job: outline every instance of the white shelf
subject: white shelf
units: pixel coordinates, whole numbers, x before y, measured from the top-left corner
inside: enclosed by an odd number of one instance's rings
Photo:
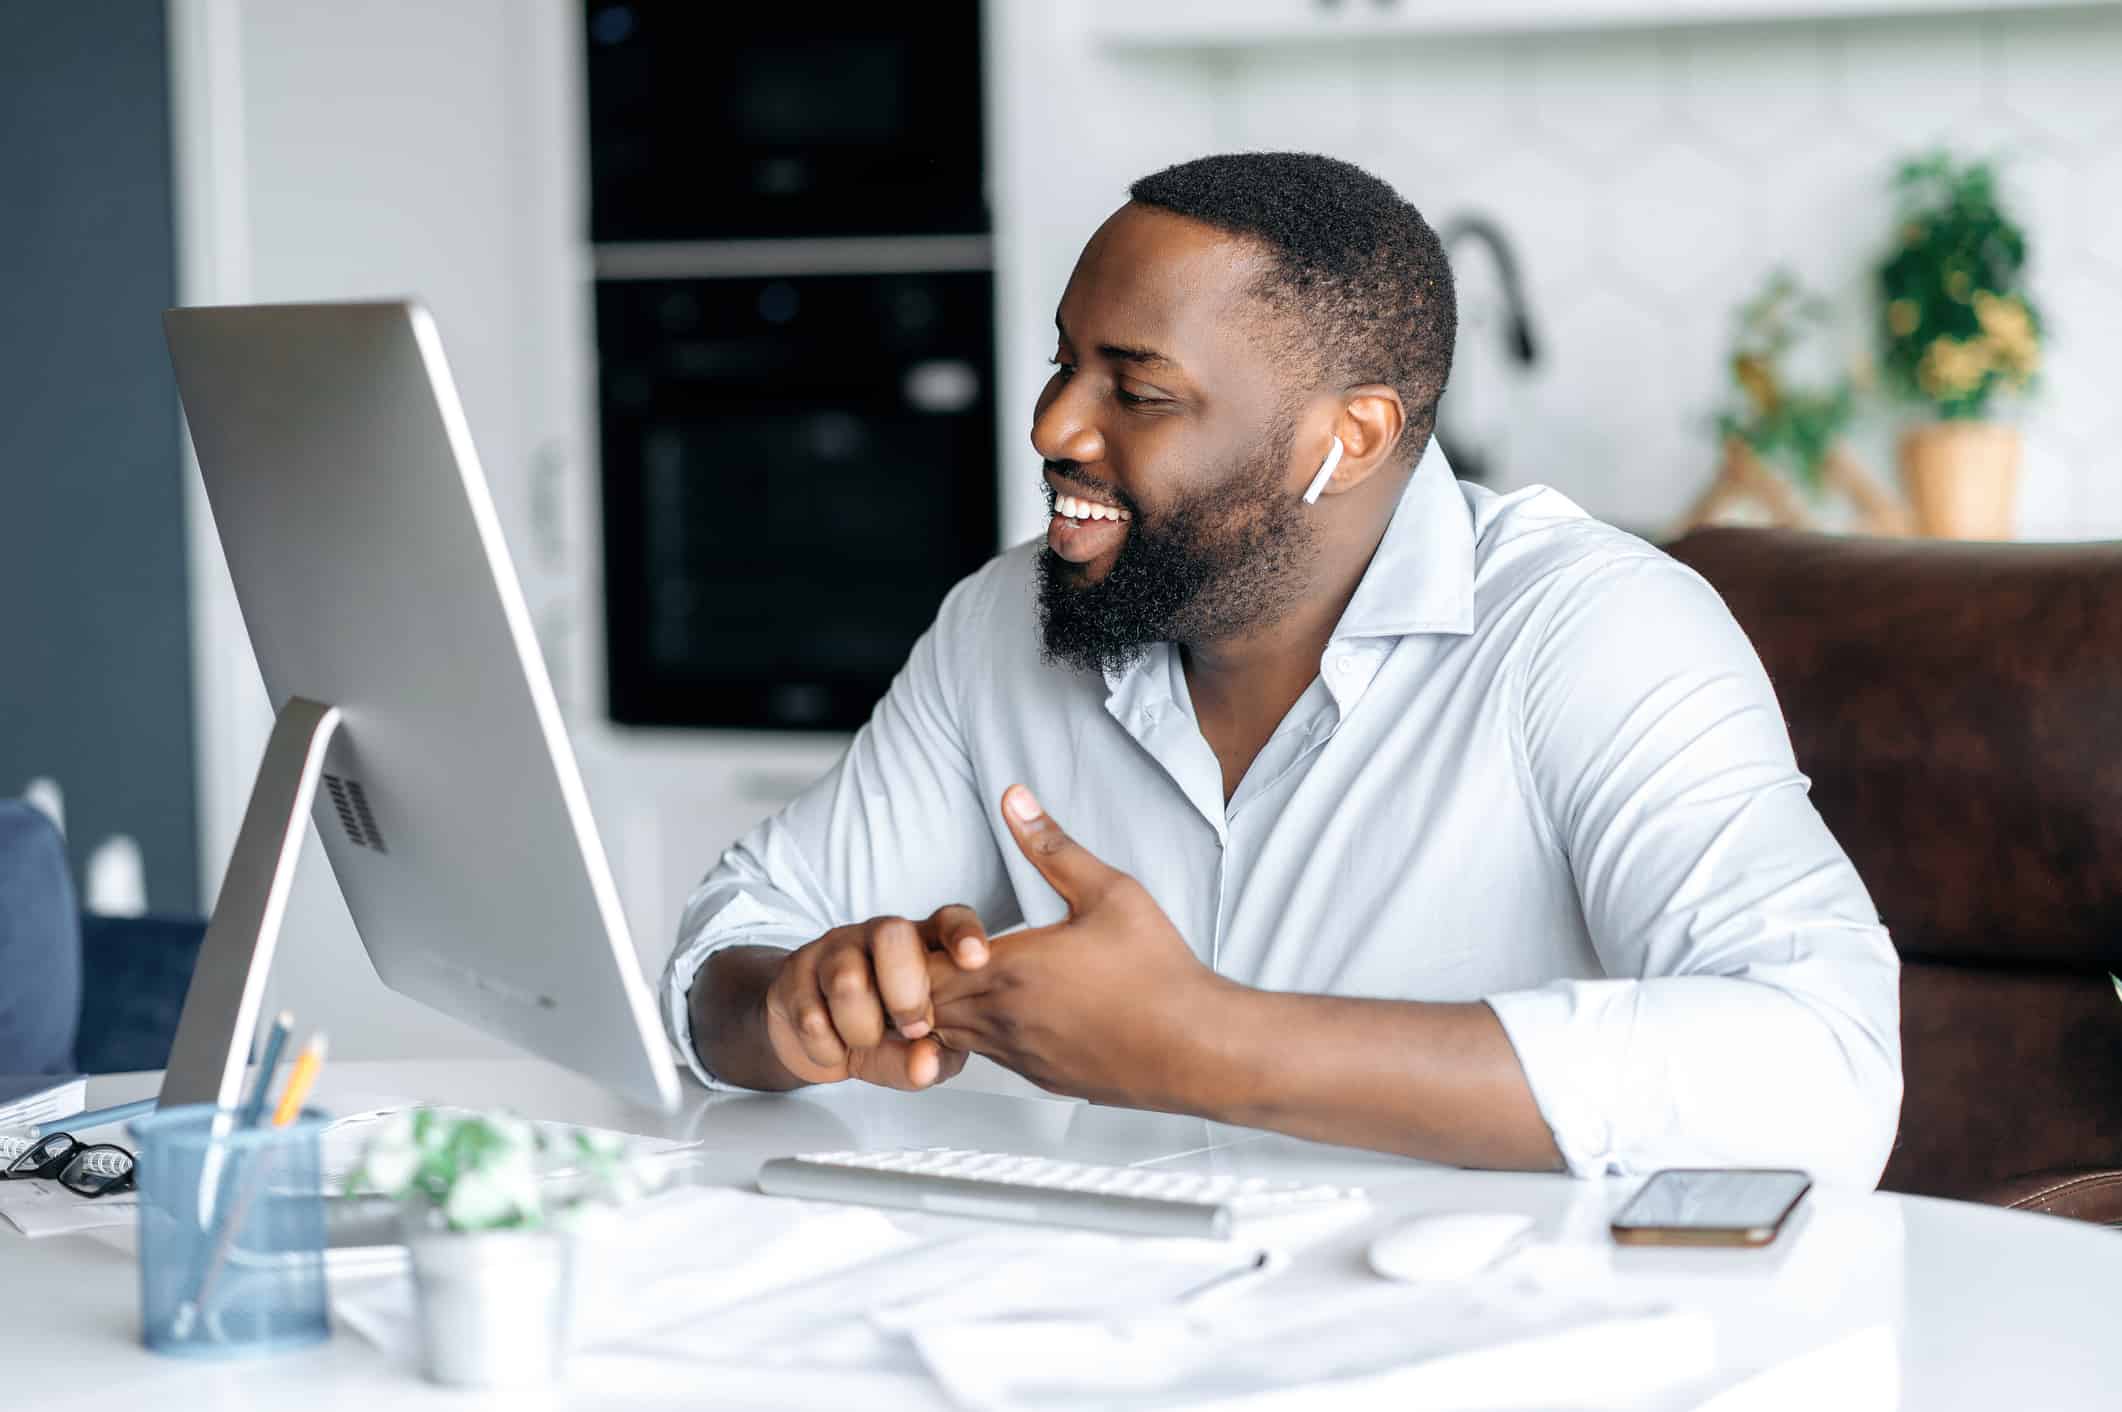
[[[2067,9],[2115,5],[2119,0],[1488,0],[1470,5],[1463,0],[1144,0],[1092,0],[1088,21],[1090,33],[1100,43],[1114,47],[1240,47],[1291,41],[1306,42],[1425,35],[1488,35],[1743,23]]]

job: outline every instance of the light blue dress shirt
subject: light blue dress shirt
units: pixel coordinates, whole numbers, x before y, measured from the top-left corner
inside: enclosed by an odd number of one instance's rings
[[[799,945],[853,920],[971,904],[992,932],[1062,920],[1066,908],[1005,832],[997,802],[1008,785],[1023,781],[1078,842],[1143,883],[1203,961],[1228,978],[1271,990],[1432,1001],[1486,1001],[1501,1021],[1569,1170],[1582,1176],[1691,1165],[1796,1165],[1827,1184],[1875,1185],[1893,1143],[1901,1097],[1897,959],[1862,883],[1812,807],[1765,671],[1719,596],[1691,570],[1540,487],[1504,496],[1456,480],[1432,443],[1307,688],[1225,803],[1219,762],[1198,728],[1177,651],[1167,644],[1105,678],[1041,660],[1033,543],[1006,552],[955,588],[849,752],[823,779],[728,850],[690,899],[664,983],[665,1020],[684,1059],[710,1085],[691,1036],[686,995],[708,955],[726,944]]]

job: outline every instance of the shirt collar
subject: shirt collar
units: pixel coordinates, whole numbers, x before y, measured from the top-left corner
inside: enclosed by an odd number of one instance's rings
[[[1464,635],[1472,633],[1475,550],[1471,511],[1439,444],[1432,436],[1408,483],[1368,567],[1333,634],[1333,640],[1429,633]],[[1117,712],[1135,710],[1170,695],[1166,679],[1173,667],[1169,643],[1158,643],[1128,667],[1105,671],[1110,706]]]
[[[1470,634],[1474,624],[1475,545],[1471,510],[1438,442],[1432,437],[1404,491],[1379,545],[1333,635],[1334,639],[1397,636],[1420,633]]]

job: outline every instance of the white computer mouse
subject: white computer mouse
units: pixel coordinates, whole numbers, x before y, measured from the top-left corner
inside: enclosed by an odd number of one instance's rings
[[[1368,1248],[1369,1263],[1376,1273],[1389,1279],[1410,1282],[1431,1282],[1465,1278],[1488,1268],[1525,1241],[1535,1225],[1534,1217],[1512,1212],[1450,1212],[1419,1216],[1376,1237]]]

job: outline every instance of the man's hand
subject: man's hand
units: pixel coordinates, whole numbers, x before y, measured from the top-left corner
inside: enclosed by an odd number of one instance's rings
[[[1024,854],[1070,906],[1067,921],[999,938],[988,966],[961,969],[940,956],[928,961],[936,1034],[949,1049],[981,1053],[1051,1091],[1129,1106],[1184,1111],[1216,1028],[1212,1007],[1241,988],[1204,967],[1142,884],[1093,856],[1046,816],[1029,790],[1019,784],[1003,794],[1002,815]]]
[[[984,927],[970,907],[945,905],[923,922],[887,916],[836,929],[787,955],[768,986],[763,1002],[766,1036],[775,1058],[803,1083],[832,1083],[851,1077],[897,1089],[923,1089],[954,1075],[964,1066],[966,1052],[946,1049],[934,1036],[935,1016],[931,995],[932,966],[949,975],[978,972],[990,959]]]

